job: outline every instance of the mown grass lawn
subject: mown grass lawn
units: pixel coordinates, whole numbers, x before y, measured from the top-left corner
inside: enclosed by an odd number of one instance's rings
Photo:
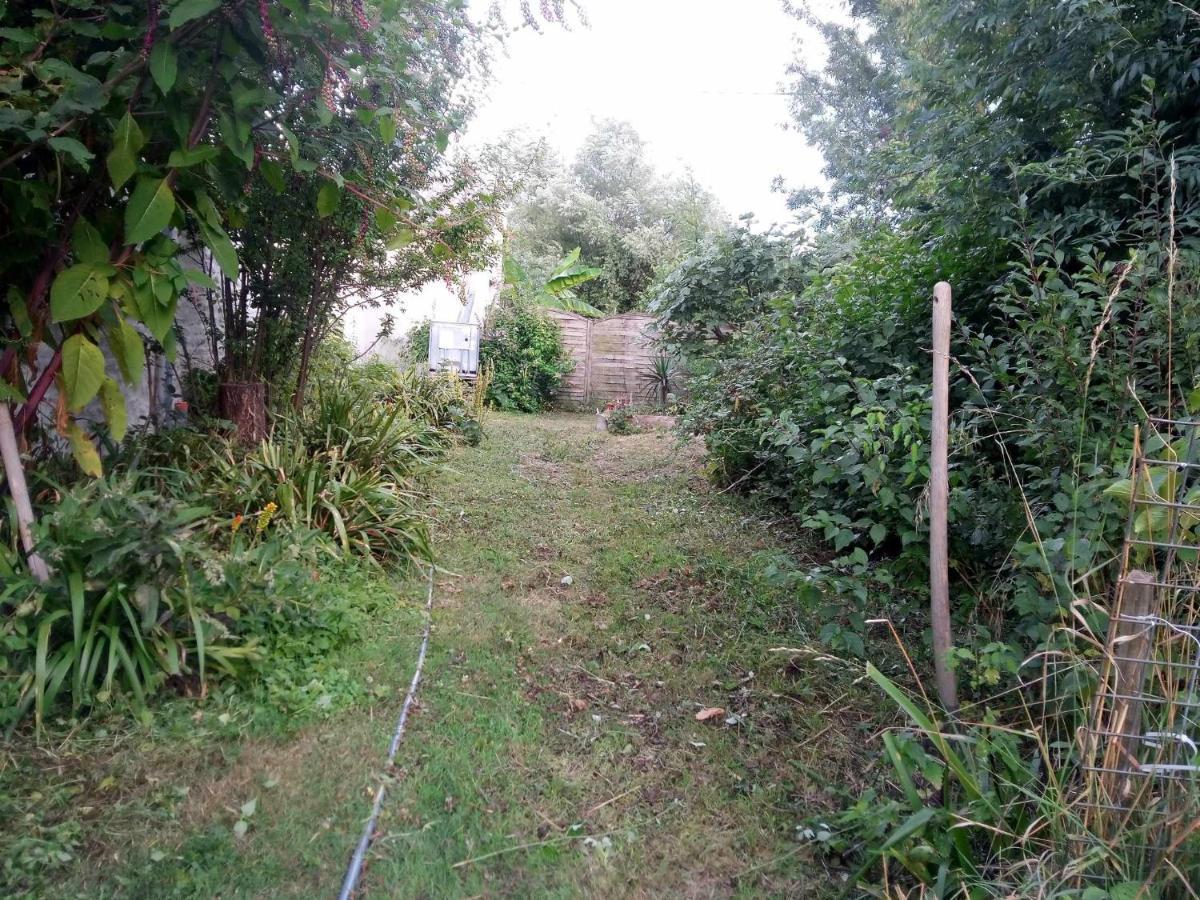
[[[851,798],[866,781],[881,704],[848,666],[777,649],[807,647],[820,622],[763,574],[780,554],[803,557],[804,546],[744,500],[714,492],[703,477],[700,452],[661,432],[622,437],[594,432],[592,416],[495,417],[482,447],[457,451],[436,488],[439,565],[433,639],[419,704],[400,754],[363,885],[367,895],[394,897],[552,896],[824,896],[842,890],[841,873],[798,839],[798,825]],[[345,686],[328,713],[291,723],[242,699],[172,702],[148,723],[105,728],[94,722],[41,747],[9,746],[0,785],[6,795],[3,834],[8,884],[50,896],[331,896],[335,891],[369,805],[420,638],[424,586],[417,575],[398,582],[365,572],[353,588],[384,595],[366,642],[331,661],[331,683]],[[49,860],[39,873],[17,873],[40,853]],[[724,710],[698,722],[698,711]]]

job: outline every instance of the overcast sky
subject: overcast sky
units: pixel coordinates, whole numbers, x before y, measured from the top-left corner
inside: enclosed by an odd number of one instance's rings
[[[752,211],[760,227],[790,220],[783,196],[772,192],[771,181],[781,174],[790,186],[821,184],[821,158],[798,134],[782,129],[788,121],[787,98],[777,93],[796,50],[800,24],[782,11],[780,0],[584,0],[590,28],[546,26],[541,35],[524,29],[511,38],[506,56],[497,60],[488,93],[465,138],[468,146],[494,141],[516,128],[544,138],[569,160],[599,119],[614,118],[629,121],[648,143],[651,159],[662,172],[680,173],[689,165],[699,181],[713,191],[733,217]],[[438,281],[411,295],[391,310],[358,310],[347,319],[347,334],[361,350],[373,344],[385,311],[397,317],[399,335],[424,318],[453,321],[462,313],[458,298]],[[803,45],[806,55],[821,54],[820,44],[809,35]],[[834,8],[840,0],[817,0]],[[486,276],[477,290],[486,294]],[[506,0],[514,10],[518,0]]]
[[[793,185],[820,185],[820,156],[796,133],[782,130],[788,119],[787,98],[777,93],[796,48],[799,23],[782,11],[780,0],[584,0],[590,27],[545,27],[540,35],[525,29],[511,38],[506,58],[498,59],[488,96],[466,137],[470,144],[494,140],[515,127],[546,138],[569,160],[591,129],[593,120],[612,118],[628,120],[648,143],[651,159],[661,170],[679,172],[690,165],[699,181],[715,193],[732,216],[753,211],[761,225],[790,219],[782,196],[771,191],[772,178],[781,175]],[[805,41],[806,52],[818,52],[811,37]]]

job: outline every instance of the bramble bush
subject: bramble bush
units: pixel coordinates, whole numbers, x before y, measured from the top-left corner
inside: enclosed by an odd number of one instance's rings
[[[898,686],[876,679],[916,727],[888,736],[885,749],[898,789],[808,826],[818,844],[859,859],[858,878],[894,862],[912,883],[1031,896],[1081,866],[1118,893],[1153,877],[1155,861],[1136,849],[1147,837],[1131,831],[1127,845],[1098,841],[1086,861],[1071,856],[1079,835],[1088,833],[1067,790],[1079,770],[1074,730],[1085,722],[1096,674],[1094,647],[1105,635],[1107,601],[1119,571],[1125,504],[1114,487],[1128,472],[1134,427],[1148,415],[1200,413],[1200,241],[1200,158],[1192,148],[1167,148],[1164,124],[1142,119],[1047,162],[1018,167],[1013,182],[1040,184],[1039,208],[1018,192],[1003,211],[1007,237],[975,250],[961,232],[942,234],[930,220],[879,224],[865,234],[861,222],[832,239],[841,245],[831,260],[822,240],[795,261],[811,268],[807,286],[761,295],[741,320],[724,299],[736,295],[737,284],[704,284],[702,267],[668,280],[660,305],[682,319],[664,324],[694,375],[684,427],[704,436],[717,477],[774,499],[828,543],[829,559],[814,571],[775,571],[773,579],[826,598],[819,637],[838,653],[869,657],[865,621],[886,614],[915,652],[918,667],[928,665],[929,296],[936,280],[950,280],[956,288],[950,457],[951,580],[957,649],[953,661],[979,726],[964,726],[911,702]],[[1097,185],[1143,202],[1141,209],[1105,208],[1089,202],[1046,210],[1046,192],[1074,194]],[[720,302],[691,308],[679,296],[691,289]],[[1051,678],[1040,670],[1046,656],[1072,662]],[[1004,713],[987,713],[987,698],[1005,692]],[[956,730],[964,745],[936,742],[944,730]],[[1192,863],[1180,870],[1183,880],[1200,877]],[[735,323],[724,335],[711,326],[717,321]],[[729,241],[724,252],[744,253],[744,245]]]

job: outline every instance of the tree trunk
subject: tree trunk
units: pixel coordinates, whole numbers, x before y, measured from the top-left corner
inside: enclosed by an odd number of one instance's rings
[[[236,437],[239,442],[245,444],[255,444],[265,439],[268,435],[266,408],[266,385],[262,383],[223,383],[218,386],[218,404],[221,416],[234,423],[236,430]]]
[[[302,410],[311,364],[312,349],[313,341],[310,329],[305,334],[301,348],[301,357],[297,374],[297,379],[293,399],[293,409],[298,413]]]

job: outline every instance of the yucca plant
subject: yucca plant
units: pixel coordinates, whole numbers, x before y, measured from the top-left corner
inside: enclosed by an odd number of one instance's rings
[[[658,354],[650,360],[646,367],[640,373],[644,395],[649,401],[657,403],[663,410],[668,406],[669,396],[673,391],[677,377],[677,370],[673,360],[665,354]]]

